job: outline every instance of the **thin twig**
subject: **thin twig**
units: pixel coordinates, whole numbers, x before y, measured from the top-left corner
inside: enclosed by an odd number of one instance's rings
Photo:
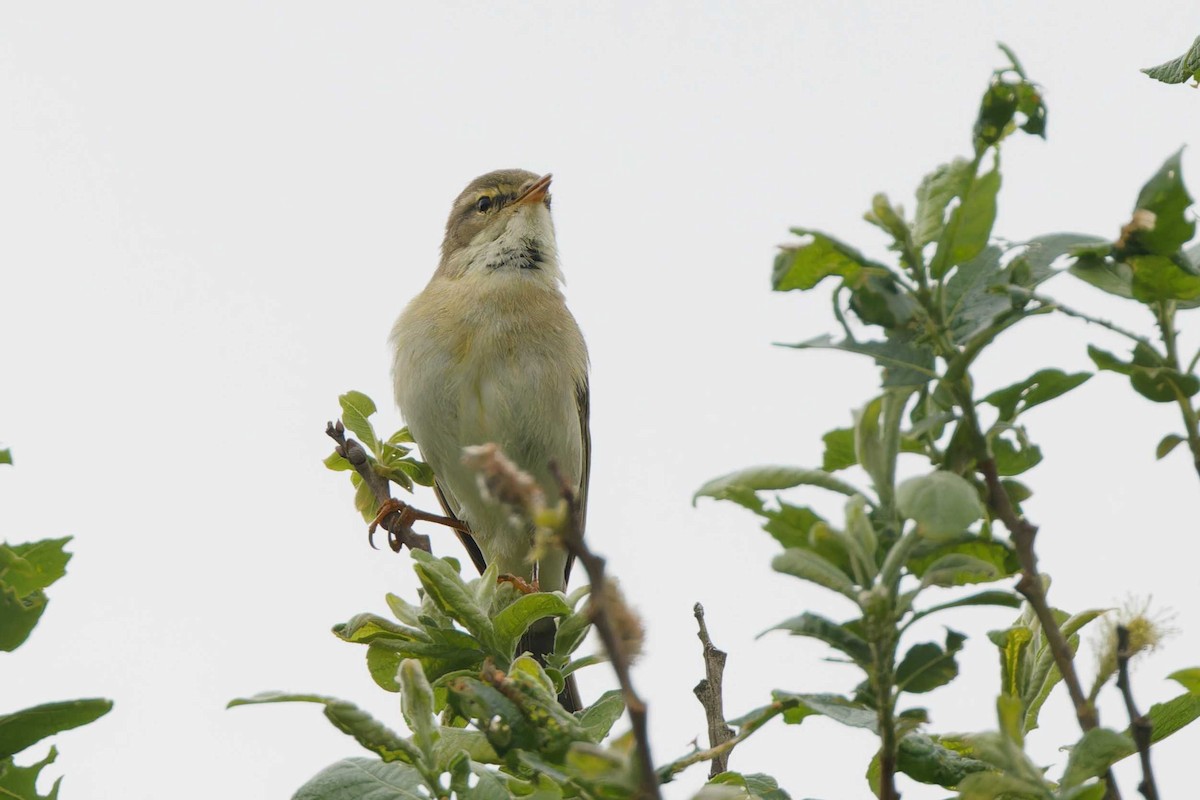
[[[1146,800],[1158,800],[1158,793],[1150,759],[1150,752],[1152,729],[1152,722],[1137,710],[1132,693],[1128,666],[1131,655],[1129,648],[1129,631],[1124,625],[1117,625],[1117,660],[1118,670],[1117,685],[1121,690],[1130,720],[1132,735],[1138,750],[1142,768],[1143,778],[1137,787]]]
[[[728,654],[714,646],[708,634],[703,606],[698,602],[694,606],[694,614],[698,624],[698,637],[702,643],[706,677],[694,687],[693,692],[704,708],[707,722],[710,747],[715,748],[734,737],[734,731],[726,724],[723,708],[723,672]],[[727,751],[713,758],[710,773],[710,779],[727,770],[729,754]]]
[[[1013,285],[1008,285],[1003,288],[1009,293],[1021,295],[1025,299],[1038,302],[1046,309],[1060,312],[1065,315],[1084,320],[1088,323],[1097,325],[1127,338],[1135,342],[1150,345],[1149,340],[1142,336],[1110,321],[1087,314],[1065,305],[1050,297],[1036,293],[1024,287]]]
[[[648,732],[646,703],[639,697],[632,684],[629,656],[622,644],[610,615],[607,600],[610,596],[605,571],[605,559],[591,551],[584,541],[580,517],[578,497],[573,486],[567,482],[557,464],[551,461],[550,468],[560,487],[560,494],[567,506],[567,523],[562,535],[563,545],[582,565],[588,576],[593,601],[590,605],[591,620],[601,640],[619,683],[632,726],[639,769],[639,786],[638,797],[642,800],[662,800],[652,758]]]
[[[716,746],[703,750],[697,750],[666,765],[659,770],[659,778],[665,782],[691,765],[705,761],[710,761],[725,756],[738,745],[771,719],[797,704],[795,701],[776,701],[761,710],[759,714],[743,723],[740,727],[736,735]]]
[[[1080,727],[1085,732],[1097,727],[1098,721],[1094,707],[1088,701],[1076,673],[1071,648],[1055,619],[1047,600],[1044,585],[1038,570],[1034,544],[1038,528],[1018,514],[1000,480],[994,460],[990,457],[979,461],[978,468],[984,477],[989,493],[989,504],[1009,531],[1021,566],[1022,575],[1016,587],[1034,610],[1073,704]]]
[[[392,499],[388,481],[373,471],[363,446],[352,438],[346,436],[343,424],[339,421],[327,423],[326,434],[337,443],[336,452],[347,460],[371,490],[380,507]],[[403,546],[431,552],[430,537],[418,534],[405,522],[399,509],[384,517],[379,523],[388,533],[389,547],[395,552],[400,552]]]

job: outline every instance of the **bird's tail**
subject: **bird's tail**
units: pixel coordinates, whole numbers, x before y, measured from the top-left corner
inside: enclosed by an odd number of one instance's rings
[[[556,632],[556,626],[553,619],[543,619],[534,624],[522,637],[518,646],[517,653],[530,652],[543,666],[547,655],[553,652]],[[558,697],[560,704],[568,711],[573,713],[582,709],[582,704],[574,675],[568,675],[565,680],[563,690]]]

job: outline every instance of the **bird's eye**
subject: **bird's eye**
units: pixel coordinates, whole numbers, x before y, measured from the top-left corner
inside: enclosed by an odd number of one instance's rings
[[[479,213],[485,213],[489,211],[493,203],[492,197],[484,195],[479,197],[475,205],[476,209]]]

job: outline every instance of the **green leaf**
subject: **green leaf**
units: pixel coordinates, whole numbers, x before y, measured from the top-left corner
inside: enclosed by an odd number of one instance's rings
[[[504,658],[499,648],[493,623],[486,612],[478,606],[471,591],[464,582],[456,568],[447,561],[418,550],[412,552],[413,566],[427,594],[441,610],[464,626],[487,650]]]
[[[796,694],[776,690],[771,693],[774,700],[790,706],[783,714],[784,721],[789,724],[799,724],[806,716],[821,715],[847,726],[875,731],[879,728],[876,710],[841,696],[830,694]]]
[[[342,420],[346,428],[356,435],[369,450],[373,452],[378,450],[379,444],[369,417],[377,410],[374,402],[366,395],[357,391],[350,391],[338,397],[342,411]]]
[[[434,698],[433,691],[422,669],[420,662],[414,659],[406,659],[401,662],[398,676],[401,692],[401,703],[402,713],[406,723],[413,735],[413,742],[425,757],[425,763],[432,765],[434,758],[434,747],[438,738],[437,724],[434,715]]]
[[[11,758],[0,759],[0,797],[11,798],[18,800],[57,800],[62,777],[56,779],[51,787],[49,794],[43,795],[38,792],[37,785],[40,774],[44,767],[54,762],[57,756],[57,749],[52,746],[44,759],[28,766],[17,766]]]
[[[1016,697],[1022,697],[1026,690],[1024,679],[1027,651],[1034,638],[1032,629],[1022,625],[1016,625],[1006,630],[988,632],[988,638],[999,648],[1001,665],[1001,690],[1003,694]]]
[[[36,591],[45,589],[64,576],[71,554],[64,551],[65,545],[73,538],[68,536],[63,538],[42,540],[14,545],[0,544],[0,583],[8,586],[20,597],[24,597]]]
[[[1001,266],[1002,250],[993,244],[982,249],[975,257],[960,265],[953,275],[945,283],[946,316],[953,341],[962,344],[992,326],[1000,316],[1012,311],[1013,303],[1006,292],[1001,289],[1009,283],[1009,277]]]
[[[839,559],[830,558],[830,554],[815,546],[810,536],[813,526],[824,520],[807,506],[797,506],[779,500],[779,510],[766,509],[761,512],[767,519],[762,528],[784,547],[803,547],[816,550],[823,556],[837,564]],[[843,552],[841,560],[845,560]]]
[[[1022,474],[1041,462],[1042,455],[1039,447],[1027,441],[1022,434],[1018,434],[1018,442],[1012,442],[1002,434],[998,434],[991,439],[990,444],[997,472],[1000,476],[1012,476]]]
[[[1064,787],[1078,786],[1089,779],[1103,776],[1112,764],[1124,756],[1134,745],[1129,736],[1104,728],[1095,728],[1086,732],[1072,748],[1070,757],[1061,782]]]
[[[112,708],[112,700],[96,698],[47,703],[0,716],[0,758],[13,755],[51,735],[87,724],[103,716]]]
[[[919,618],[950,609],[963,607],[988,605],[1015,608],[1019,607],[1022,601],[1019,596],[1008,590],[987,590],[978,593],[927,608],[916,613],[914,617]]]
[[[1160,460],[1166,456],[1177,446],[1186,440],[1185,438],[1176,434],[1167,434],[1159,443],[1156,449],[1156,459]]]
[[[610,690],[605,692],[590,706],[580,713],[580,724],[587,733],[590,740],[595,743],[600,743],[608,734],[615,723],[624,712],[625,708],[622,691],[618,690]]]
[[[0,448],[0,464],[6,464],[10,465],[13,464],[11,450],[7,448]]]
[[[831,473],[855,465],[857,461],[854,446],[854,428],[840,428],[829,431],[822,437],[825,447],[823,458],[822,469]]]
[[[1187,52],[1177,58],[1154,67],[1140,70],[1153,79],[1169,84],[1176,84],[1183,83],[1190,79],[1200,80],[1200,37],[1197,37]]]
[[[734,498],[747,491],[781,490],[803,485],[812,485],[849,496],[862,493],[861,491],[831,474],[822,470],[777,466],[764,466],[740,470],[709,481],[696,492],[693,498],[693,505],[699,497],[709,497],[720,500]]]
[[[710,779],[706,787],[736,787],[743,790],[729,795],[706,792],[704,788],[692,800],[716,800],[716,798],[752,798],[756,800],[790,800],[788,793],[779,787],[775,779],[767,775],[759,773],[743,774],[731,771],[726,771]]]
[[[16,592],[4,584],[0,584],[0,651],[11,652],[21,645],[28,637],[36,625],[45,609],[48,600],[43,592],[39,590],[19,598]]]
[[[799,548],[790,548],[772,558],[772,568],[778,572],[791,575],[820,585],[842,594],[857,604],[858,600],[858,591],[848,576],[834,565],[814,552]]]
[[[1080,256],[1068,269],[1069,273],[1107,293],[1127,299],[1133,299],[1133,272],[1128,264],[1092,253]]]
[[[1001,183],[1000,172],[993,170],[972,182],[961,204],[951,212],[950,219],[938,244],[938,250],[930,266],[931,275],[939,280],[954,266],[971,260],[981,253],[989,241],[996,214],[996,199]]]
[[[888,272],[886,267],[867,258],[856,249],[824,233],[801,228],[793,228],[791,232],[797,236],[812,237],[810,242],[796,246],[786,247],[776,256],[772,279],[772,287],[775,291],[804,290],[811,289],[828,276],[840,276],[850,285],[856,284],[863,270],[867,268]]]
[[[969,774],[990,769],[987,764],[944,745],[939,737],[913,733],[903,737],[899,743],[897,767],[900,771],[919,782],[947,787],[955,787]]]
[[[932,350],[913,335],[907,337],[894,332],[886,341],[850,341],[834,342],[831,336],[826,334],[798,343],[780,345],[796,349],[831,349],[871,356],[884,371],[883,387],[888,388],[920,387],[937,377],[934,367],[934,358]]]
[[[1189,273],[1169,258],[1159,255],[1128,256],[1127,262],[1132,271],[1132,291],[1134,299],[1150,304],[1166,301],[1175,301],[1192,307],[1200,296],[1200,277]]]
[[[947,629],[945,648],[933,643],[921,643],[912,646],[896,669],[896,685],[899,690],[911,693],[922,693],[931,691],[950,682],[958,675],[958,668],[954,655],[961,650],[966,637],[960,633]]]
[[[917,205],[913,231],[914,244],[919,248],[939,239],[945,226],[945,211],[951,201],[966,191],[973,174],[972,162],[961,158],[940,166],[923,178],[916,192]]]
[[[363,758],[348,758],[337,762],[323,770],[298,789],[292,800],[428,800],[429,795],[420,772],[410,765],[396,762],[385,762]]]
[[[493,620],[497,644],[501,652],[512,653],[522,635],[537,621],[549,617],[565,617],[572,613],[571,607],[557,594],[540,592],[522,596],[498,613]]]
[[[903,328],[911,322],[918,311],[919,305],[912,295],[889,274],[885,275],[865,273],[851,293],[849,306],[865,324],[875,324],[887,329]]]
[[[1042,369],[1022,381],[995,391],[983,398],[982,402],[995,406],[999,411],[1000,420],[1010,421],[1034,407],[1064,394],[1084,383],[1091,377],[1091,373],[1083,372],[1069,374],[1057,369]]]
[[[322,463],[329,469],[335,471],[348,471],[353,469],[353,467],[346,458],[335,451],[325,458]]]
[[[1088,346],[1088,354],[1099,369],[1116,372],[1129,376],[1133,387],[1139,394],[1155,402],[1175,402],[1179,393],[1188,398],[1200,391],[1200,377],[1190,374],[1183,374],[1166,366],[1161,355],[1140,341],[1134,348],[1132,362],[1124,362],[1111,353],[1092,346]]]
[[[942,556],[929,565],[922,577],[921,588],[931,586],[950,587],[989,582],[1005,577],[992,562],[960,553],[950,553]]]
[[[867,641],[846,627],[824,617],[808,612],[784,621],[768,630],[784,630],[794,635],[817,639],[844,653],[857,663],[864,665],[870,663],[871,659],[870,647]]]
[[[1123,251],[1135,254],[1151,254],[1163,256],[1172,256],[1195,235],[1195,223],[1186,213],[1192,201],[1182,180],[1181,149],[1166,160],[1159,170],[1143,187],[1136,202],[1135,211],[1150,212],[1153,216],[1148,225],[1132,225],[1126,228]]]
[[[1024,251],[1010,262],[1006,270],[1013,284],[1029,289],[1033,289],[1058,272],[1052,268],[1061,256],[1078,253],[1082,249],[1099,249],[1106,255],[1111,249],[1111,243],[1100,237],[1088,234],[1068,233],[1056,233],[1036,237],[1026,242]]]
[[[1176,671],[1166,677],[1178,682],[1193,695],[1200,696],[1200,667],[1195,667]]]
[[[903,209],[898,205],[893,205],[886,194],[878,193],[872,197],[872,209],[864,214],[864,220],[874,225],[890,235],[894,243],[890,249],[902,251],[905,247],[905,243],[911,239],[911,233],[903,215]]]
[[[963,478],[953,473],[939,470],[923,476],[908,479],[898,486],[896,497],[901,516],[916,521],[920,534],[934,541],[942,541],[961,534],[966,528],[983,516],[983,508],[975,488]]]
[[[1155,703],[1146,714],[1151,724],[1151,744],[1157,743],[1185,727],[1200,717],[1200,697],[1190,692],[1162,703]],[[1136,753],[1136,748],[1131,748],[1122,758]],[[1124,733],[1130,737],[1128,728]]]
[[[946,555],[955,554],[967,555],[991,564],[997,573],[1004,576],[1015,575],[1019,570],[1019,562],[1013,548],[1004,541],[980,538],[969,533],[962,537],[942,543],[929,543],[919,546],[907,564],[908,569],[918,578],[924,578],[929,569]]]
[[[322,705],[327,719],[339,730],[351,736],[366,749],[377,754],[386,761],[402,760],[410,763],[420,759],[421,751],[413,744],[350,702],[330,697],[312,694],[273,692],[266,692],[247,698],[237,698],[227,703],[227,709],[239,706],[287,702],[306,702]]]
[[[378,513],[378,504],[371,488],[361,477],[358,473],[354,472],[350,474],[351,481],[356,490],[354,499],[355,507],[360,513],[365,521],[372,522]]]
[[[374,614],[362,613],[341,624],[335,625],[332,630],[334,634],[344,641],[352,643],[367,643],[381,638],[405,641],[429,641],[429,636],[419,629],[398,624]]]

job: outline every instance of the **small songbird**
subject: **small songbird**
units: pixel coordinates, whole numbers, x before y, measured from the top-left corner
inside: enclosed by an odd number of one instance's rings
[[[459,535],[480,572],[494,562],[500,571],[535,583],[543,591],[565,590],[572,561],[562,549],[548,548],[535,564],[529,562],[533,530],[495,502],[484,497],[475,473],[462,464],[463,448],[493,442],[522,470],[534,477],[552,505],[562,494],[550,467],[552,461],[580,500],[580,519],[584,519],[590,462],[588,355],[580,329],[564,302],[548,189],[552,178],[522,170],[499,170],[474,179],[454,201],[446,226],[439,266],[425,289],[410,302],[393,328],[395,398],[413,438],[436,476],[435,491],[446,513],[470,527]],[[540,658],[552,650],[555,628],[546,620],[533,627],[521,645]],[[580,703],[572,680],[559,698],[574,711]]]

